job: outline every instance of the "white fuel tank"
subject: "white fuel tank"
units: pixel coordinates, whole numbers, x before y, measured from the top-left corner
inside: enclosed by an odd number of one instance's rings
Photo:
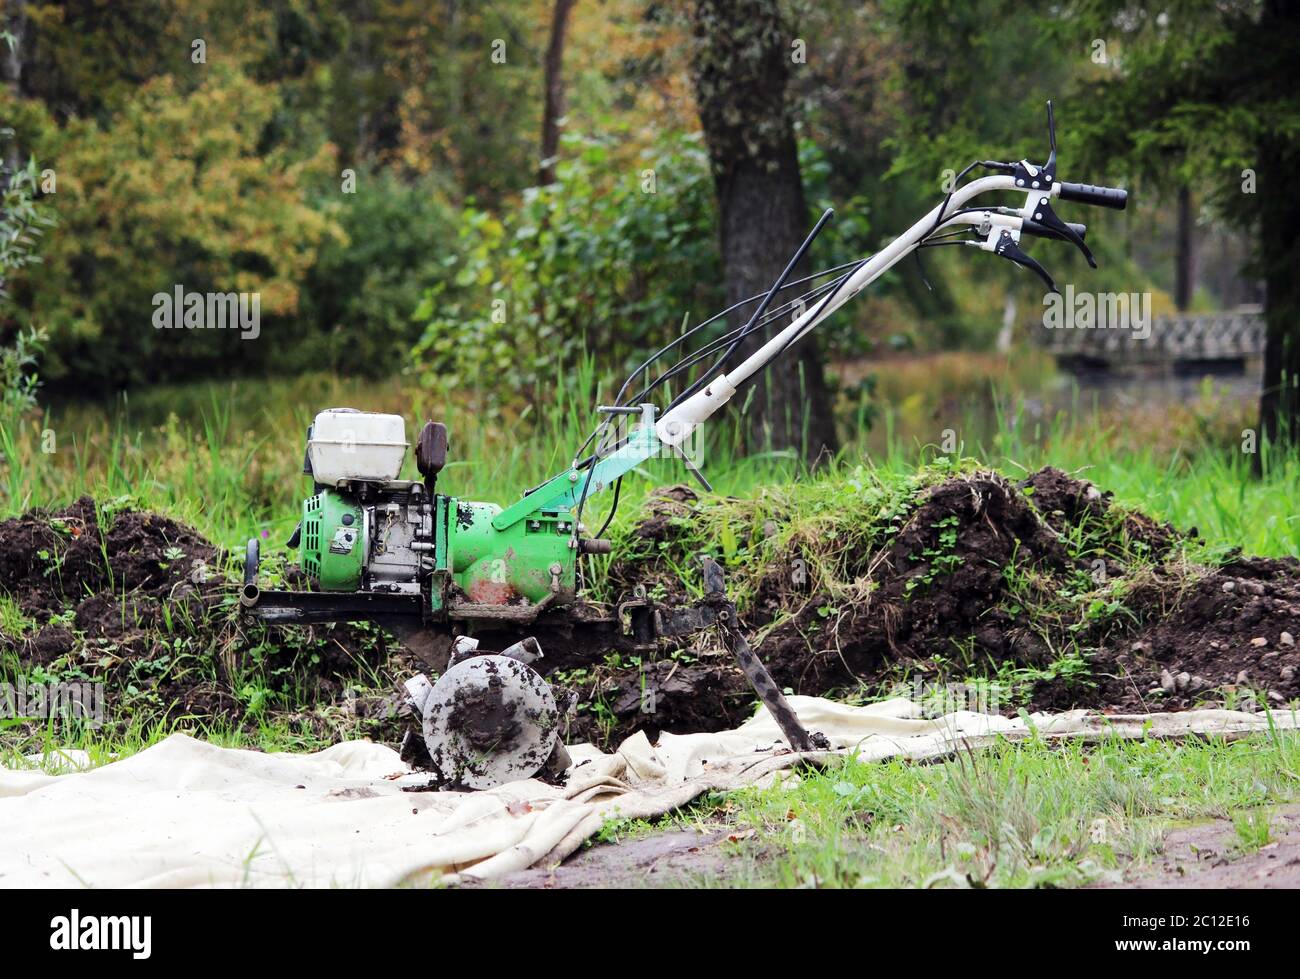
[[[408,443],[405,438],[404,418],[399,415],[365,412],[347,408],[336,408],[319,412],[314,419],[307,449],[314,480],[318,483],[333,486],[346,481],[371,481],[386,482],[398,479]]]

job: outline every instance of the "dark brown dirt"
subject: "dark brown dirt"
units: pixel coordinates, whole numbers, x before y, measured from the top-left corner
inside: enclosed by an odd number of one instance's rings
[[[1150,620],[1132,633],[1096,651],[1088,659],[1098,685],[1094,691],[1079,691],[1057,682],[1040,684],[1034,691],[1034,708],[1052,710],[1076,706],[1112,707],[1118,712],[1182,709],[1213,704],[1249,709],[1284,706],[1300,698],[1300,651],[1294,644],[1300,633],[1300,561],[1292,559],[1238,558],[1197,581],[1176,603],[1153,589],[1146,597],[1147,605],[1140,610]]]
[[[157,628],[164,603],[193,610],[205,603],[217,556],[216,549],[191,530],[163,516],[132,512],[119,513],[102,529],[93,499],[85,496],[63,511],[50,512],[38,510],[0,523],[0,587],[43,628],[31,641],[32,658],[37,662],[68,652],[72,635],[67,623],[49,624],[51,618],[72,611],[72,627],[89,637],[116,637]]]
[[[221,600],[216,549],[192,530],[159,515],[131,512],[110,515],[103,523],[93,500],[85,496],[66,509],[53,512],[37,510],[0,523],[0,587],[37,626],[23,642],[0,635],[0,648],[16,653],[23,662],[45,667],[79,650],[85,658],[97,653],[117,658],[147,657],[161,642],[166,617],[204,620],[210,607]],[[166,690],[166,694],[187,700],[186,690]]]
[[[1033,688],[1030,709],[1059,710],[1080,707],[1125,711],[1290,703],[1300,697],[1299,655],[1283,634],[1300,637],[1300,561],[1239,558],[1218,569],[1201,569],[1199,582],[1181,566],[1165,567],[1187,535],[1146,516],[1113,507],[1111,495],[1051,467],[1015,484],[993,472],[953,478],[930,488],[881,548],[854,556],[844,577],[868,579],[874,586],[861,601],[844,603],[817,589],[794,590],[784,573],[795,553],[764,579],[746,624],[754,629],[770,623],[781,610],[802,609],[767,635],[758,650],[778,684],[804,695],[882,686],[902,668],[937,683],[976,672],[992,673],[1001,663],[1043,668],[1075,640],[1090,660],[1090,677],[1043,680]],[[641,728],[676,732],[725,729],[751,714],[755,699],[741,672],[725,653],[705,646],[683,661],[665,660],[605,672],[584,697],[603,705],[601,714],[579,715],[571,734],[605,741]],[[1077,586],[1080,574],[1123,576],[1125,556],[1135,552],[1155,563],[1151,579],[1137,582],[1126,601],[1130,613],[1070,631],[1069,623],[1032,627],[1008,611],[1017,604],[1003,571],[1011,564],[1049,591]],[[638,534],[658,543],[671,541],[676,528],[688,522],[695,495],[676,487],[655,500]],[[653,561],[640,567],[615,566],[622,587],[664,585],[665,571]],[[1071,556],[1064,540],[1083,527],[1100,543],[1085,557]]]
[[[1027,497],[1000,475],[982,474],[972,478],[950,480],[932,488],[887,547],[878,552],[857,555],[846,576],[868,578],[877,586],[864,601],[847,604],[792,586],[785,571],[798,554],[777,562],[762,582],[747,624],[753,627],[771,622],[782,609],[803,608],[800,613],[767,636],[759,652],[778,684],[800,693],[819,694],[878,678],[894,663],[922,660],[974,634],[980,654],[995,661],[1010,656],[1026,662],[1042,661],[1049,653],[1039,638],[1017,627],[998,607],[1005,588],[1001,569],[1014,558],[1028,568],[1063,571],[1069,560],[1056,535],[1036,514]],[[600,696],[620,728],[679,731],[724,729],[751,714],[755,699],[746,680],[727,654],[714,650],[689,663],[663,660],[609,675]],[[656,542],[665,541],[689,517],[694,495],[678,489],[655,500],[637,533]],[[635,584],[664,585],[665,571],[652,562],[640,568],[617,565],[613,574],[625,590]],[[599,718],[580,718],[579,731],[600,736]],[[956,532],[954,546],[942,545],[940,536]]]
[[[192,529],[161,515],[99,507],[85,496],[61,511],[35,510],[0,523],[0,588],[34,624],[23,639],[0,634],[0,652],[23,668],[73,669],[108,684],[113,703],[124,704],[123,690],[144,701],[163,718],[257,723],[234,690],[245,658],[266,636],[259,628],[238,622],[234,615],[234,593],[225,570],[226,555]],[[351,682],[385,665],[390,655],[372,631],[343,626],[295,630],[292,637],[276,636],[284,660],[272,666],[281,689],[309,690],[320,707],[344,706],[351,716],[373,716],[377,730],[397,729],[396,696],[349,696]],[[298,708],[285,697],[285,711]]]
[[[727,831],[703,832],[674,830],[613,844],[596,844],[579,851],[558,867],[523,870],[483,883],[468,883],[464,886],[478,888],[549,889],[673,887],[688,886],[725,876],[734,859],[734,850],[726,845],[730,836]]]
[[[1074,478],[1054,467],[1046,467],[1017,485],[1031,499],[1035,509],[1054,531],[1062,534],[1084,522],[1104,522],[1111,514],[1113,493],[1100,490],[1088,481]],[[1170,525],[1157,522],[1143,514],[1125,510],[1120,516],[1122,533],[1156,556],[1166,554],[1182,536]],[[1197,532],[1193,529],[1187,536],[1195,537]]]

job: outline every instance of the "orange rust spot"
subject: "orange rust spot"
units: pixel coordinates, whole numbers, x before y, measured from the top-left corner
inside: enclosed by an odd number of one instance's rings
[[[494,582],[490,580],[478,579],[471,583],[468,592],[470,597],[475,603],[484,604],[507,604],[515,595],[512,586],[506,582]]]

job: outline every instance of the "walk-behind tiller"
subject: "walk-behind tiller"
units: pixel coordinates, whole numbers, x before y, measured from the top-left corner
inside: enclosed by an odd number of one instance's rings
[[[408,706],[422,726],[421,736],[407,735],[402,755],[449,787],[483,788],[569,766],[559,731],[564,710],[540,673],[543,645],[576,643],[606,651],[647,652],[659,641],[715,626],[795,751],[826,746],[823,736],[806,731],[741,633],[717,563],[704,561],[705,598],[693,606],[669,607],[638,593],[612,608],[583,600],[579,587],[581,558],[611,552],[603,534],[614,515],[622,476],[647,459],[671,451],[707,491],[708,485],[686,448],[702,424],[758,373],[901,259],[920,248],[960,244],[986,250],[1035,272],[1052,292],[1055,281],[1021,246],[1025,236],[1071,241],[1096,268],[1082,225],[1063,222],[1052,209],[1055,199],[1119,209],[1126,207],[1126,190],[1063,182],[1056,177],[1055,126],[1048,102],[1049,156],[1045,164],[978,161],[964,169],[942,203],[874,255],[789,282],[790,277],[833,212],[825,212],[771,288],[684,331],[632,372],[612,404],[597,406],[598,422],[569,467],[508,506],[466,501],[437,491],[448,448],[447,429],[437,421],[424,424],[414,448],[420,482],[398,479],[407,445],[402,417],[337,408],[318,413],[308,431],[304,471],[315,483],[288,547],[298,549],[301,568],[319,587],[311,592],[258,589],[258,542],[249,541],[241,600],[245,612],[268,623],[293,624],[370,620],[392,631],[441,675],[432,683],[422,674],[407,682]],[[611,510],[597,534],[587,537],[582,517],[592,495],[613,490]],[[1021,207],[966,205],[993,190],[1024,194]],[[657,404],[671,380],[686,385],[661,411]],[[962,182],[977,166],[992,174]]]

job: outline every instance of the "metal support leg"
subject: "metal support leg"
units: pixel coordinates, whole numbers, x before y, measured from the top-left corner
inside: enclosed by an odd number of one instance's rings
[[[746,641],[738,626],[734,605],[726,599],[722,568],[710,558],[705,558],[704,575],[707,601],[717,606],[717,622],[725,644],[736,658],[759,698],[774,718],[790,747],[796,751],[825,750],[831,748],[828,739],[819,732],[808,732],[762,662]]]

